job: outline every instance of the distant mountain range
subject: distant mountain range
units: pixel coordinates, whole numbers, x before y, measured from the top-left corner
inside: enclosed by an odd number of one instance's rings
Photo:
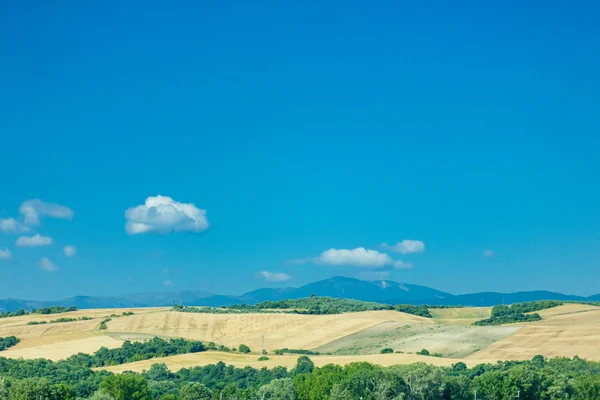
[[[90,296],[78,296],[55,301],[34,301],[10,299],[0,299],[0,311],[37,308],[53,305],[76,306],[81,309],[98,308],[169,306],[176,304],[203,306],[226,306],[234,304],[254,304],[262,301],[300,298],[312,295],[336,297],[393,304],[413,304],[487,306],[539,300],[555,300],[600,301],[600,294],[588,297],[577,296],[545,291],[534,291],[507,293],[485,292],[460,295],[455,295],[423,286],[391,281],[365,281],[344,277],[334,277],[295,288],[264,288],[252,291],[239,296],[216,295],[206,291],[194,291],[186,290],[167,292],[146,293],[112,297]]]

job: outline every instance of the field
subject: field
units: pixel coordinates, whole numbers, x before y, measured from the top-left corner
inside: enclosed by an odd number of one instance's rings
[[[247,355],[219,352],[207,352],[174,356],[163,359],[149,360],[108,368],[115,371],[148,369],[154,362],[164,362],[173,369],[222,361],[237,366],[269,367],[279,365],[291,367],[296,363],[297,355],[274,356],[272,351],[279,348],[306,349],[315,350],[326,354],[310,357],[318,366],[329,363],[344,364],[355,361],[367,361],[383,365],[408,363],[422,361],[437,365],[450,365],[461,360],[470,365],[509,359],[529,359],[538,353],[548,357],[577,355],[590,360],[600,361],[600,307],[585,305],[567,304],[538,312],[543,319],[537,322],[496,326],[471,326],[474,321],[489,317],[491,308],[471,308],[431,309],[432,318],[424,318],[394,311],[372,311],[330,315],[271,314],[214,314],[174,312],[164,308],[87,310],[55,315],[33,315],[0,319],[0,337],[15,335],[22,340],[16,347],[0,352],[0,356],[10,357],[62,359],[80,352],[91,353],[103,346],[109,348],[119,347],[124,340],[144,340],[156,336],[165,338],[180,337],[236,347],[243,342],[254,351]],[[40,325],[26,325],[31,321],[50,320],[62,317],[76,317],[87,316],[93,320]],[[112,314],[120,315],[123,311],[132,311],[136,315],[116,317],[107,323],[108,330],[98,330],[101,320]],[[257,362],[263,338],[270,360]],[[431,353],[440,353],[443,357],[420,356],[413,353],[425,348]],[[397,354],[379,354],[380,349],[391,347]]]
[[[415,353],[425,348],[432,353],[438,353],[448,357],[465,357],[503,338],[516,332],[519,328],[510,326],[490,326],[483,327],[422,324],[418,323],[409,324],[394,322],[386,322],[360,332],[338,339],[316,349],[321,352],[336,354],[351,354],[362,355],[378,353],[382,348],[389,348],[406,353]]]

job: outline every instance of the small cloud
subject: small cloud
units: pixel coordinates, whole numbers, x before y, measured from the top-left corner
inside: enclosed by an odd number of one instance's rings
[[[72,219],[75,213],[68,207],[51,203],[45,203],[39,199],[33,199],[31,200],[27,200],[20,205],[19,212],[25,217],[25,223],[29,225],[38,225],[40,222],[40,218],[45,216],[62,219]]]
[[[394,245],[390,245],[386,243],[382,243],[381,247],[388,250],[402,254],[419,253],[423,253],[425,250],[425,246],[424,242],[417,240],[410,240],[406,239]]]
[[[301,258],[289,260],[284,263],[287,265],[303,265],[308,263],[315,262],[315,258],[311,257],[304,257],[306,258]]]
[[[388,266],[396,266],[400,267],[402,262],[393,260],[388,254],[382,253],[376,250],[366,249],[363,247],[352,249],[336,249],[332,248],[323,252],[316,260],[318,262],[329,265],[336,266],[352,266],[364,268],[382,268]]]
[[[0,231],[8,233],[25,233],[30,231],[30,228],[21,223],[13,218],[8,218],[6,219],[0,219]]]
[[[35,247],[51,245],[53,241],[51,237],[44,236],[38,235],[40,234],[36,234],[30,237],[22,236],[17,239],[16,244],[17,247]]]
[[[9,260],[12,258],[12,255],[9,249],[7,248],[3,250],[0,250],[0,260],[8,261]]]
[[[72,245],[67,245],[69,246],[65,246],[63,250],[66,257],[73,257],[75,256],[77,251],[76,247]]]
[[[488,258],[492,258],[496,257],[497,254],[492,250],[487,249],[483,251],[483,257]]]
[[[53,272],[57,270],[57,266],[49,259],[45,257],[38,262],[38,267],[48,272]]]
[[[258,274],[261,276],[266,280],[268,281],[279,282],[286,281],[291,279],[290,275],[285,273],[277,272],[262,271]]]
[[[172,287],[176,285],[170,280],[165,280],[163,283],[164,286],[167,287]]]
[[[411,262],[406,262],[399,260],[393,262],[393,267],[397,269],[412,269],[413,267],[413,263]]]
[[[180,203],[167,196],[153,196],[146,198],[145,204],[130,208],[125,211],[126,224],[125,228],[127,233],[132,235],[152,232],[164,234],[183,231],[199,232],[208,229],[209,225],[206,215],[206,210],[200,209],[191,203]]]

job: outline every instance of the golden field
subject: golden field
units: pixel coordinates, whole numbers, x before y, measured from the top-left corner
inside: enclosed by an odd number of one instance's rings
[[[538,312],[544,319],[537,322],[487,327],[473,327],[472,322],[489,316],[491,308],[432,309],[433,319],[392,311],[375,311],[330,315],[264,314],[210,314],[173,312],[166,308],[113,309],[85,310],[63,314],[26,316],[0,319],[0,337],[15,335],[22,341],[13,348],[0,352],[0,356],[11,357],[61,359],[80,352],[92,353],[102,347],[112,348],[120,346],[124,340],[143,340],[155,336],[166,338],[179,337],[236,347],[243,342],[253,350],[253,354],[243,355],[234,353],[206,352],[144,361],[108,368],[115,371],[148,369],[154,362],[165,362],[171,369],[210,364],[221,361],[238,366],[271,367],[277,365],[290,367],[296,363],[297,355],[274,356],[272,351],[279,348],[311,349],[333,354],[310,357],[318,366],[329,363],[344,364],[356,361],[367,361],[383,365],[409,363],[421,361],[437,365],[449,365],[464,360],[468,365],[511,359],[529,359],[538,353],[548,357],[563,356],[600,360],[600,308],[586,305],[568,304]],[[69,318],[87,316],[93,320],[40,325],[27,325],[28,321],[51,320],[65,316]],[[132,311],[136,315],[113,318],[108,324],[108,330],[98,330],[99,323],[110,314],[120,314],[125,311]],[[445,357],[428,357],[411,354],[423,348],[440,353]],[[257,362],[263,337],[270,360]],[[390,347],[405,354],[378,354],[383,347]]]

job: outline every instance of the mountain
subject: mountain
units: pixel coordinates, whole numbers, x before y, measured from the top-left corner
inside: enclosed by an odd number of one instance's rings
[[[187,290],[164,292],[153,292],[110,297],[96,296],[78,296],[55,301],[34,301],[11,299],[0,300],[0,311],[37,308],[53,305],[75,306],[81,309],[98,308],[169,306],[176,304],[203,306],[227,306],[235,304],[255,304],[259,302],[308,297],[312,295],[336,297],[393,304],[419,304],[442,305],[487,306],[541,300],[557,300],[600,301],[600,294],[588,297],[575,296],[546,291],[535,291],[508,293],[485,292],[469,294],[455,295],[423,286],[384,280],[374,281],[365,281],[344,277],[334,277],[298,287],[278,288],[263,288],[245,293],[240,296],[216,295],[206,291],[195,291]]]

